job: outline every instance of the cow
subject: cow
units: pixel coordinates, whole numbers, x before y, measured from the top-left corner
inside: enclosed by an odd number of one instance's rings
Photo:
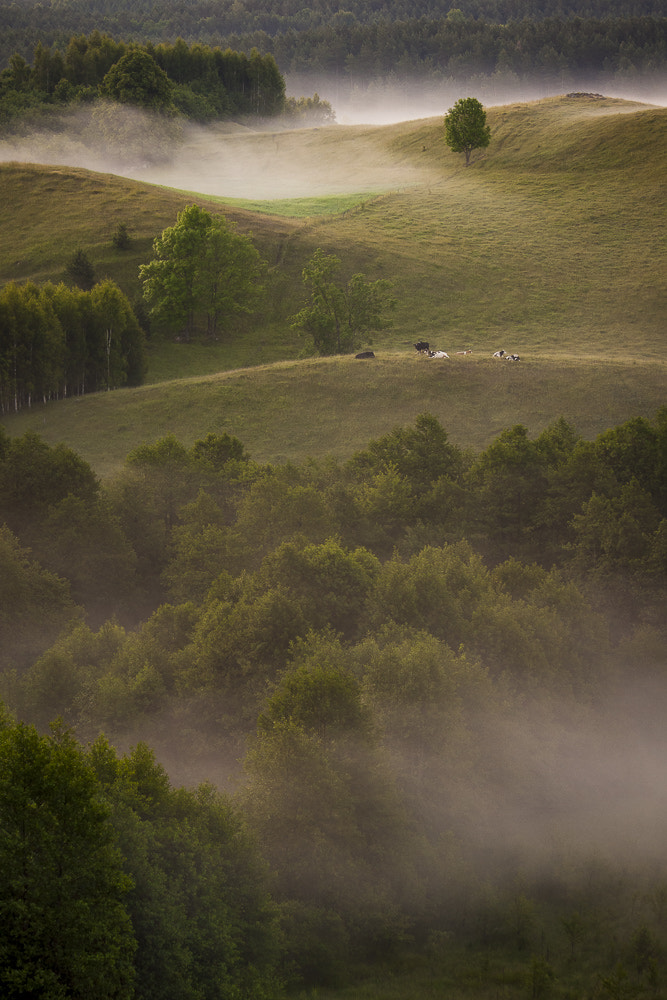
[[[506,355],[505,359],[507,360],[514,361],[519,361],[521,357],[515,354],[510,354],[512,355]]]
[[[428,356],[429,358],[444,359],[449,359],[449,355],[443,351],[432,351],[434,352],[429,351]]]
[[[503,350],[497,350],[493,355],[494,358],[503,358],[505,355],[505,351]]]
[[[429,342],[420,341],[414,344],[415,349],[420,353],[429,352]]]
[[[369,351],[364,351],[357,354],[355,356],[356,359],[366,359],[375,358],[375,355],[373,351],[367,350]]]

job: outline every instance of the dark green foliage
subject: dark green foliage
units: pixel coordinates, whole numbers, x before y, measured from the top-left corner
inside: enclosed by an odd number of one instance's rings
[[[193,791],[175,790],[150,750],[142,743],[121,759],[102,737],[85,753],[66,730],[55,729],[49,737],[3,718],[0,724],[0,909],[3,931],[0,942],[0,981],[7,998],[42,997],[101,998],[146,1000],[157,995],[178,1000],[213,1000],[221,995],[263,1000],[276,993],[276,915],[267,895],[267,873],[237,811],[210,787],[202,785]]]
[[[58,576],[61,582],[68,581],[71,597],[99,622],[109,616],[127,611],[136,595],[136,559],[106,498],[100,495],[99,484],[91,469],[76,453],[62,445],[51,448],[31,431],[9,442],[0,461],[0,516],[24,544],[29,544],[43,567]]]
[[[54,398],[143,383],[147,368],[144,336],[127,299],[113,282],[106,280],[99,283],[91,282],[89,291],[48,283],[40,289],[31,282],[21,286],[11,282],[0,291],[0,412],[18,409]]]
[[[663,467],[665,413],[653,420],[630,421],[586,442],[562,419],[532,438],[522,425],[505,430],[478,456],[463,454],[429,414],[372,442],[350,461],[260,467],[231,434],[209,433],[188,447],[172,436],[136,448],[117,481],[101,486],[83,462],[62,446],[51,450],[34,435],[14,440],[0,434],[3,515],[19,539],[3,534],[7,613],[1,624],[8,654],[2,691],[22,716],[44,727],[56,712],[91,737],[103,729],[123,746],[147,731],[159,740],[159,754],[194,785],[203,766],[238,788],[237,801],[270,868],[281,933],[279,944],[261,862],[233,808],[209,789],[175,792],[152,751],[142,744],[121,760],[102,740],[90,752],[132,887],[124,902],[136,940],[136,995],[200,999],[220,993],[261,998],[276,994],[274,967],[293,988],[346,985],[360,964],[377,966],[412,953],[411,962],[464,967],[483,989],[505,985],[508,996],[653,996],[665,968],[662,825],[657,804],[639,826],[607,782],[627,790],[640,731],[640,765],[654,760],[649,740],[662,739],[667,551]],[[80,623],[70,592],[85,602],[90,624]],[[28,635],[27,651],[12,643],[14,622]],[[103,619],[104,608],[123,616],[124,626]],[[45,567],[68,574],[63,585]]]
[[[445,141],[452,151],[465,153],[466,161],[466,166],[469,165],[471,152],[475,149],[488,147],[490,140],[490,129],[486,122],[486,114],[482,105],[476,98],[470,97],[459,99],[446,115],[444,120],[445,136]]]
[[[169,115],[176,110],[197,121],[208,121],[228,117],[233,114],[272,116],[282,113],[285,97],[285,82],[271,53],[261,55],[254,46],[249,54],[197,44],[189,46],[180,38],[173,44],[163,43],[159,45],[118,42],[96,29],[88,36],[77,34],[68,39],[64,55],[37,41],[32,67],[18,52],[10,56],[9,67],[0,74],[0,122],[8,123],[38,109],[47,110],[55,103],[94,101],[97,97]],[[57,29],[58,39],[64,38],[60,24]],[[127,38],[125,21],[120,32]]]
[[[22,671],[56,640],[59,633],[69,624],[79,618],[81,610],[74,605],[69,586],[66,581],[45,570],[19,542],[6,525],[1,525],[0,533],[0,680],[5,698],[10,696],[12,670]],[[72,691],[72,697],[78,692]]]
[[[143,283],[144,296],[151,308],[151,315],[164,325],[189,340],[198,328],[209,337],[216,337],[222,324],[227,323],[234,314],[248,312],[258,293],[257,282],[262,269],[262,262],[250,238],[236,233],[223,217],[214,217],[196,205],[189,205],[179,214],[175,225],[163,231],[153,244],[153,260],[140,267],[140,277]]]
[[[128,104],[161,112],[168,111],[172,105],[172,92],[173,86],[166,74],[147,52],[132,48],[111,67],[99,85],[100,94],[122,104]]]
[[[134,884],[126,902],[137,940],[135,996],[140,1000],[147,1000],[157,995],[176,1000],[213,1000],[221,995],[261,1000],[271,995],[275,987],[273,969],[276,956],[275,914],[267,895],[267,873],[237,811],[208,785],[192,791],[172,789],[166,773],[147,746],[140,744],[127,756],[118,760],[106,742],[100,739],[92,749],[91,758],[113,808],[112,821],[118,832],[119,845]]]
[[[126,250],[130,249],[132,245],[132,241],[125,223],[120,223],[117,228],[112,238],[112,243],[115,248],[121,250]]]
[[[310,261],[303,270],[302,277],[310,292],[310,303],[293,318],[293,326],[301,330],[309,337],[316,352],[322,355],[329,355],[347,353],[361,346],[362,341],[369,343],[373,331],[382,329],[390,324],[384,315],[394,304],[390,296],[391,282],[382,278],[371,283],[363,274],[354,274],[345,285],[341,284],[338,277],[341,261],[336,255],[328,254],[318,248]]]
[[[70,282],[85,291],[90,291],[95,284],[96,280],[95,270],[93,265],[87,255],[82,249],[78,249],[69,260],[65,270],[65,275]]]
[[[133,998],[135,937],[127,908],[127,897],[133,883],[123,869],[122,859],[94,771],[69,732],[56,730],[50,737],[40,736],[34,729],[20,724],[3,726],[0,732],[0,815],[3,821],[0,842],[0,915],[2,930],[0,945],[0,979],[3,997],[97,997],[121,1000]]]

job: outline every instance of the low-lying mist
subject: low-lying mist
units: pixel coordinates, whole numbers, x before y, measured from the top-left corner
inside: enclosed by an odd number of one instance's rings
[[[126,106],[98,104],[50,118],[47,126],[0,139],[0,162],[14,161],[80,167],[207,195],[266,200],[393,190],[429,181],[429,170],[391,160],[383,143],[362,127],[442,116],[458,98],[475,92],[487,106],[529,101],[578,89],[594,89],[586,82],[561,81],[555,85],[487,80],[478,86],[471,83],[432,85],[394,81],[341,86],[334,80],[307,78],[288,80],[288,92],[316,92],[334,107],[338,125],[312,129],[286,128],[278,119],[248,125],[230,121],[205,127],[157,117]],[[667,85],[621,86],[612,82],[604,89],[605,95],[656,104],[667,105]]]

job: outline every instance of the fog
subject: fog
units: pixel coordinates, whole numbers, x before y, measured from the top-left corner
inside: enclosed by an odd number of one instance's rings
[[[474,95],[488,108],[516,102],[523,103],[576,91],[602,93],[607,96],[667,107],[667,78],[621,83],[615,77],[607,80],[563,76],[559,80],[551,82],[502,77],[487,77],[472,81],[433,84],[426,82],[373,82],[350,87],[340,85],[337,81],[306,77],[287,78],[289,93],[304,93],[317,92],[321,99],[329,101],[336,113],[337,122],[344,125],[366,124],[385,125],[443,115],[458,99]]]
[[[498,854],[520,855],[522,865],[540,865],[558,856],[595,856],[617,863],[650,865],[664,858],[664,845],[667,834],[667,792],[664,781],[667,739],[662,722],[667,704],[666,684],[637,680],[637,686],[615,694],[613,702],[594,712],[582,711],[578,719],[571,709],[559,712],[552,703],[527,705],[519,712],[486,720],[480,748],[486,760],[481,761],[486,780],[472,788],[460,788],[452,804],[462,820],[462,832],[469,847],[490,858]]]
[[[429,181],[429,171],[389,158],[383,141],[363,127],[424,119],[443,115],[459,97],[475,93],[487,107],[534,100],[578,89],[663,106],[667,105],[667,84],[622,87],[611,82],[601,90],[601,81],[559,81],[554,85],[487,80],[474,83],[434,85],[393,81],[342,87],[337,81],[318,78],[287,79],[289,95],[318,93],[336,112],[337,126],[296,130],[275,119],[250,126],[233,121],[202,127],[175,121],[167,122],[140,111],[111,104],[94,105],[50,120],[50,128],[6,137],[0,141],[0,162],[14,161],[80,167],[206,195],[263,200],[394,190]]]

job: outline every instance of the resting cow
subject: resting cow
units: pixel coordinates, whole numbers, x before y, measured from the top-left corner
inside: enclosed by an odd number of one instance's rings
[[[366,359],[375,358],[374,352],[369,350],[370,351],[366,351],[356,354],[355,357],[357,359]]]

